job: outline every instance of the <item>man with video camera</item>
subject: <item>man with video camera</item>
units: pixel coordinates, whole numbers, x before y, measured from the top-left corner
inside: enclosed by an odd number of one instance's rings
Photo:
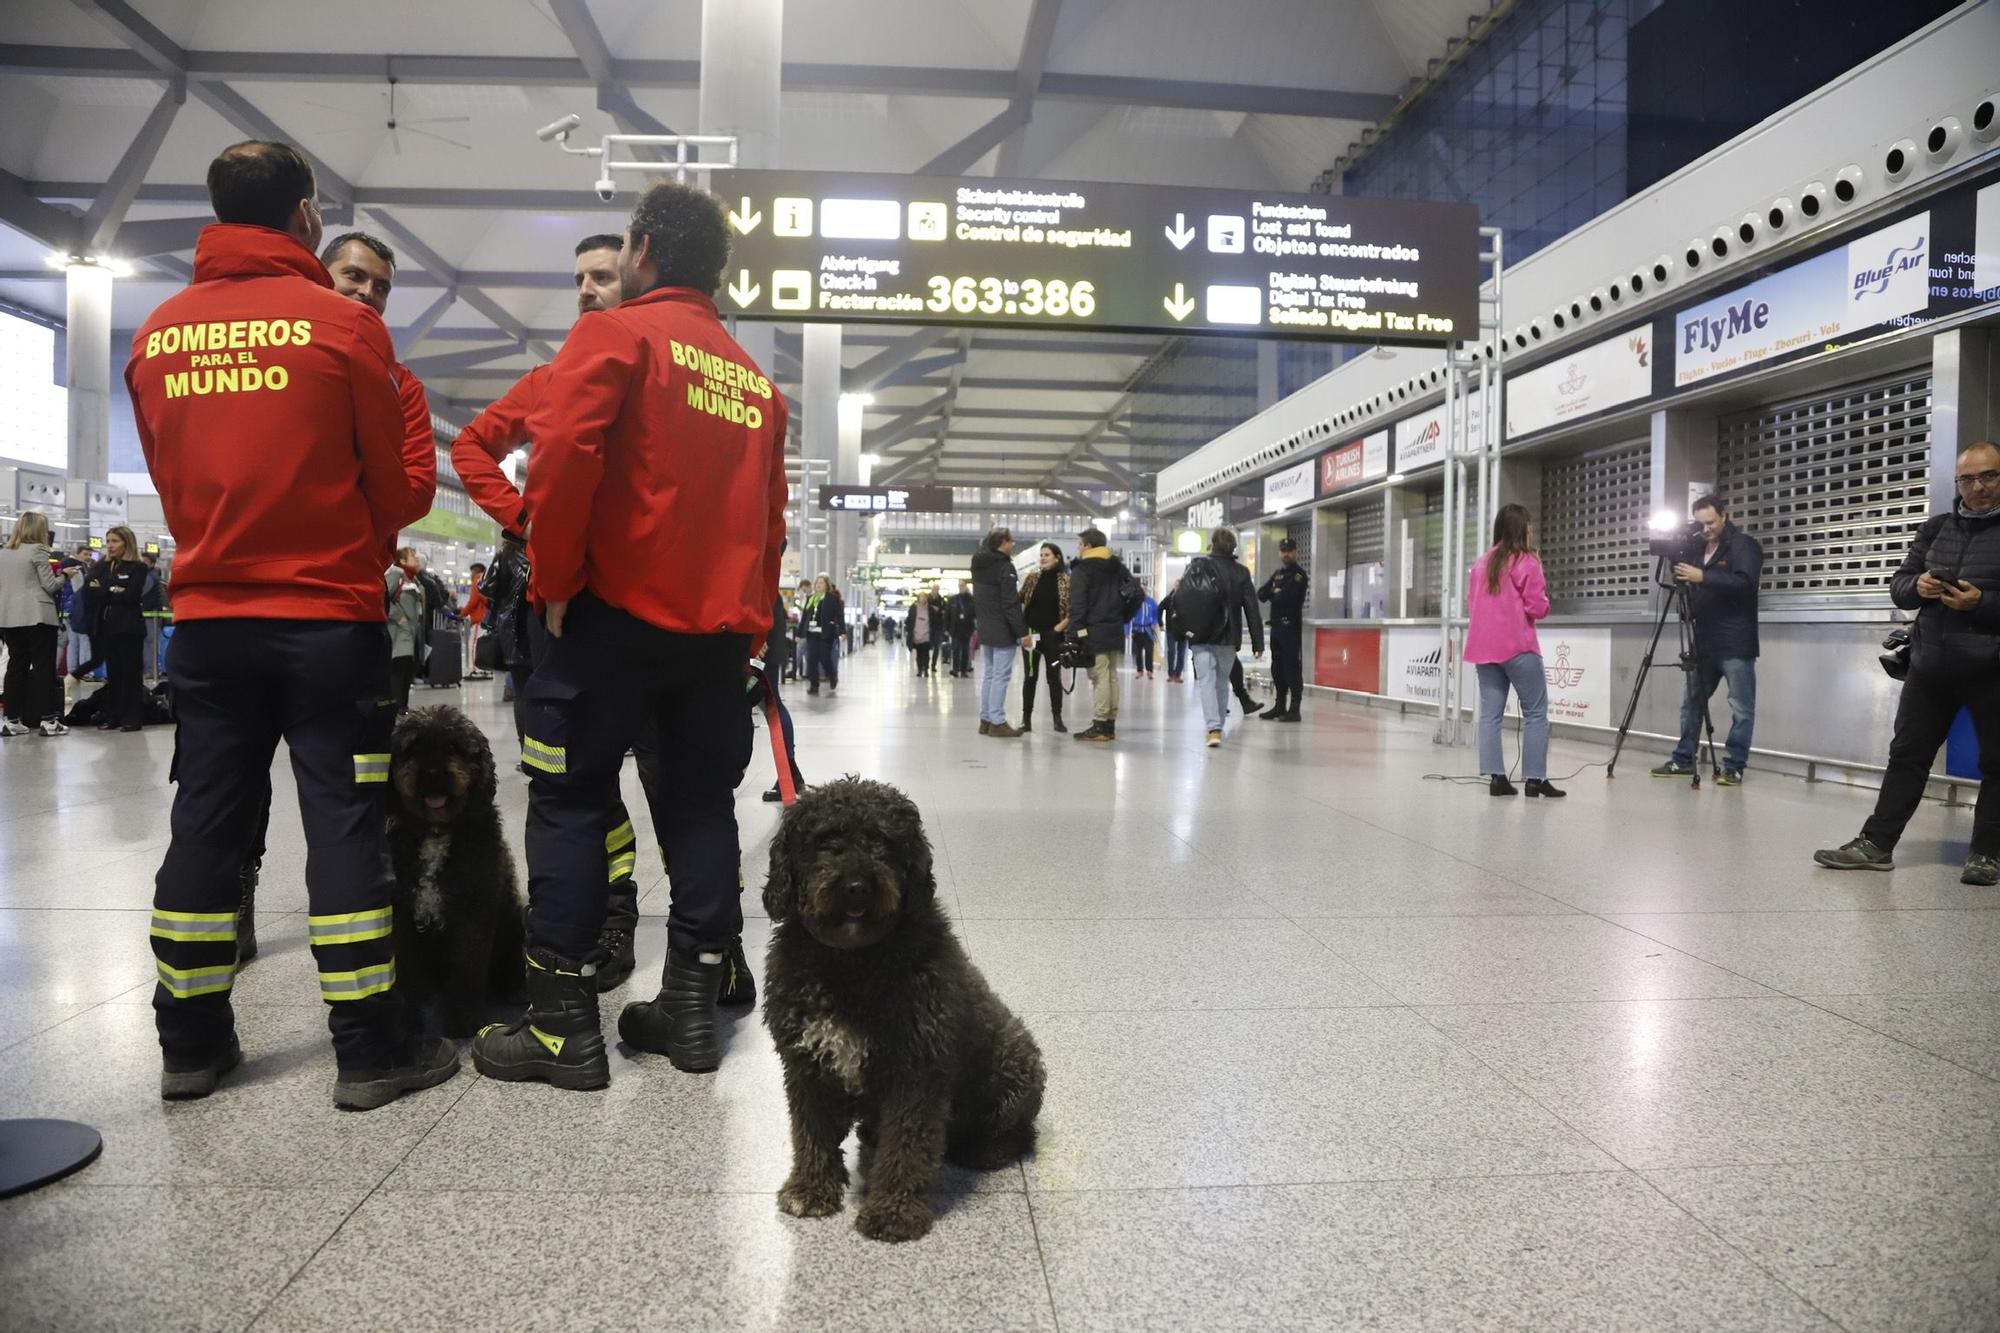
[[[1712,492],[1697,499],[1691,508],[1688,545],[1672,568],[1676,584],[1685,586],[1693,627],[1694,661],[1687,674],[1679,741],[1668,761],[1650,771],[1655,777],[1684,778],[1692,775],[1707,706],[1720,682],[1727,680],[1732,718],[1717,786],[1740,786],[1753,735],[1756,691],[1755,666],[1758,653],[1758,589],[1763,555],[1760,543],[1728,521],[1726,504]]]
[[[1923,796],[1931,767],[1961,708],[1969,710],[1980,748],[1982,779],[1961,883],[1983,887],[2000,884],[2000,797],[1990,779],[2000,773],[2000,445],[1984,441],[1967,446],[1956,458],[1956,503],[1950,511],[1932,516],[1920,527],[1890,586],[1895,605],[1918,613],[1911,633],[1907,674],[1901,690],[1887,766],[1875,809],[1858,836],[1839,848],[1816,851],[1815,862],[1830,869],[1892,870],[1892,851]]]

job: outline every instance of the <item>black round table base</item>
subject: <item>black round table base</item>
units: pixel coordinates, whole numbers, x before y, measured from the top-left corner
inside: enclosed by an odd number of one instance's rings
[[[76,1172],[97,1159],[103,1149],[101,1135],[93,1128],[76,1122],[44,1119],[0,1119],[0,1200],[30,1191]]]

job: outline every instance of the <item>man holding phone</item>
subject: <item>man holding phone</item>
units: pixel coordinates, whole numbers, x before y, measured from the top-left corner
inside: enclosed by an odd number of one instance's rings
[[[1956,459],[1955,507],[1924,522],[1891,584],[1892,599],[1898,607],[1919,612],[1911,636],[1910,670],[1902,688],[1887,767],[1876,808],[1858,836],[1840,848],[1817,851],[1814,859],[1826,868],[1891,870],[1893,848],[1921,800],[1932,765],[1961,707],[1969,710],[1982,753],[1982,774],[1970,850],[1960,881],[1974,886],[2000,885],[2000,798],[1993,779],[2000,774],[2000,445],[1984,441],[1965,448]]]

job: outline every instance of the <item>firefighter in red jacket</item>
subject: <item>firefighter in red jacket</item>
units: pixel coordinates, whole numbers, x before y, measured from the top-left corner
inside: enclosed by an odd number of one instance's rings
[[[525,499],[502,469],[502,462],[516,449],[528,443],[527,419],[541,404],[550,366],[542,365],[531,370],[459,432],[451,447],[451,460],[470,497],[506,532],[518,536],[527,530]],[[598,946],[603,956],[595,974],[600,993],[622,986],[636,968],[634,938],[638,924],[636,833],[624,804],[614,796],[611,833],[607,839],[607,911]],[[611,233],[585,236],[575,247],[573,270],[579,316],[616,306],[621,298],[617,261],[624,239]],[[644,735],[633,742],[639,773],[657,829],[663,822],[656,746]],[[723,1003],[751,1003],[755,996],[740,938],[733,943],[726,962]],[[523,680],[546,655],[547,636],[524,593],[517,613],[524,621],[528,661],[517,666]],[[517,733],[525,737],[528,701],[524,693],[515,699]]]
[[[169,667],[179,721],[172,839],[157,877],[151,936],[159,971],[154,1004],[163,1054],[163,1097],[204,1097],[241,1058],[229,998],[235,967],[239,874],[278,739],[288,743],[307,842],[308,929],[338,1063],[335,1104],[365,1110],[449,1078],[458,1065],[452,1045],[409,1028],[394,983],[390,871],[383,826],[392,706],[380,579],[381,554],[400,528],[428,511],[436,484],[434,457],[409,458],[392,350],[380,318],[364,304],[336,295],[313,249],[322,235],[311,165],[292,145],[253,141],[229,147],[209,168],[208,188],[218,221],[199,236],[193,285],[162,304],[136,333],[126,375],[142,445],[178,548],[175,572],[176,640]]]
[[[594,975],[606,896],[605,852],[622,756],[643,729],[673,761],[668,824],[657,830],[672,865],[668,955],[660,995],[621,1014],[619,1036],[692,1072],[718,1065],[715,1012],[728,947],[741,930],[740,859],[733,793],[751,756],[751,721],[742,701],[747,660],[768,631],[785,528],[785,400],[723,328],[712,299],[728,260],[724,209],[712,195],[671,182],[648,189],[634,212],[620,257],[623,304],[579,319],[549,371],[541,404],[526,423],[535,448],[526,494],[533,587],[552,640],[526,687],[530,704],[523,756],[533,771],[527,838],[529,873],[528,1011],[520,1023],[486,1028],[472,1045],[476,1067],[497,1080],[543,1079],[567,1088],[597,1088],[609,1081]]]
[[[379,239],[359,231],[341,234],[325,245],[320,257],[338,295],[360,301],[386,320],[386,308],[394,283],[395,261],[393,251]],[[435,473],[435,435],[425,389],[419,379],[398,361],[394,367],[403,422],[403,456],[406,469],[413,474]],[[258,948],[255,927],[255,897],[267,840],[271,795],[267,780],[253,838],[241,872],[242,890],[237,923],[238,962],[241,967],[256,959]],[[393,563],[395,542],[392,537],[380,563],[385,566]]]

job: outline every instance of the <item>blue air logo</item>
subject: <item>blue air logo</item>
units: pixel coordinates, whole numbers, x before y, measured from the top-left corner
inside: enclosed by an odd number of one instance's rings
[[[1853,277],[1854,300],[1884,292],[1897,274],[1925,266],[1927,236],[1919,236],[1912,244],[1894,247],[1890,250],[1882,267],[1862,270]]]

